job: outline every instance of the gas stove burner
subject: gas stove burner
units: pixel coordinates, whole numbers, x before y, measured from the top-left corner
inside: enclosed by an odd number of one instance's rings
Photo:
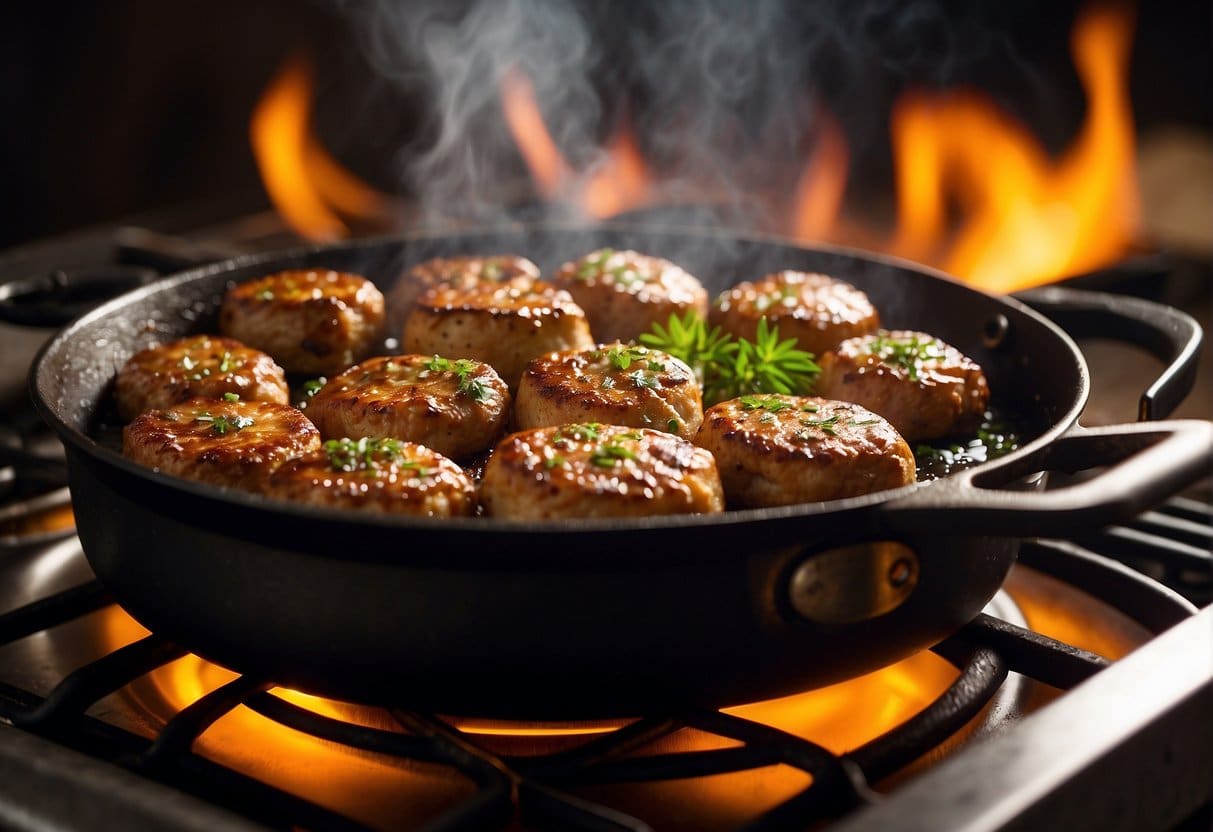
[[[21,279],[12,279],[0,285],[0,317],[13,323],[34,326],[55,326],[67,323],[105,300],[153,281],[160,276],[154,269],[127,265],[109,265],[82,269],[57,269],[47,274]]]

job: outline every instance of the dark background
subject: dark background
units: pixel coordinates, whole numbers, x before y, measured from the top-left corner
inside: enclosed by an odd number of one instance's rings
[[[248,145],[248,116],[270,77],[290,50],[308,44],[320,63],[317,120],[325,142],[346,165],[385,190],[400,190],[396,153],[425,140],[426,103],[380,80],[363,61],[361,44],[336,3],[217,0],[166,3],[149,0],[115,1],[7,4],[0,27],[0,143],[0,249],[70,229],[194,203],[221,203],[253,209],[266,204]],[[809,79],[840,118],[853,148],[855,188],[888,186],[887,115],[891,101],[906,86],[946,87],[961,84],[984,88],[1033,128],[1051,150],[1063,148],[1083,117],[1082,95],[1070,63],[1068,39],[1077,4],[1064,2],[1001,3],[875,3],[851,25],[844,6],[799,4],[806,26],[817,12],[839,15],[842,33],[813,65],[820,77]],[[1131,71],[1132,96],[1139,132],[1161,125],[1183,124],[1213,135],[1213,15],[1207,2],[1148,2],[1140,7]],[[646,4],[581,3],[604,39],[645,20]],[[603,69],[604,88],[627,74],[625,51],[621,64]]]

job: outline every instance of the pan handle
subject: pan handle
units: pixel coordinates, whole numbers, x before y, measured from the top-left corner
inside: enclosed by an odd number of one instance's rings
[[[1197,420],[1176,420],[1075,429],[1035,453],[935,481],[906,496],[884,504],[881,518],[887,530],[897,534],[1010,536],[1065,536],[1127,520],[1160,503],[1213,471],[1213,422]],[[1015,489],[1013,484],[1040,471],[1080,472],[1095,468],[1104,469],[1077,483],[1042,492]]]
[[[1075,338],[1109,337],[1141,346],[1163,361],[1166,367],[1140,398],[1138,420],[1145,421],[1167,417],[1190,392],[1196,380],[1202,329],[1195,319],[1181,311],[1166,305],[1130,296],[1048,286],[1018,293],[1016,297],[1053,320]]]

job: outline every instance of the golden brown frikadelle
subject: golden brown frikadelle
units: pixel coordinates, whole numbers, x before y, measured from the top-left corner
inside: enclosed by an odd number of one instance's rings
[[[617,342],[589,348],[551,353],[531,360],[523,374],[517,391],[513,424],[520,429],[579,422],[594,422],[657,429],[689,439],[695,435],[703,418],[702,394],[693,371],[681,360],[661,351],[645,347]]]
[[[442,286],[470,287],[482,282],[495,284],[510,283],[521,285],[539,279],[541,275],[539,268],[527,258],[512,254],[482,255],[470,255],[432,258],[416,264],[406,269],[388,295],[388,304],[393,320],[403,323],[420,296],[430,289]]]
[[[328,375],[337,373],[369,354],[381,339],[385,315],[385,300],[378,288],[366,278],[355,274],[322,269],[301,269],[282,271],[234,286],[225,293],[219,315],[220,328],[223,333],[269,354],[289,373]]]
[[[737,337],[755,341],[759,320],[765,317],[769,324],[778,327],[780,339],[795,338],[799,349],[819,355],[848,338],[873,332],[880,326],[879,315],[864,292],[850,284],[823,274],[785,270],[767,275],[758,280],[739,283],[717,297],[709,314],[709,323]]]
[[[906,330],[897,330],[848,339],[820,358],[821,371],[815,390],[826,397],[856,402],[886,418],[909,441],[937,438],[974,430],[980,425],[989,404],[990,393],[986,377],[978,364],[954,347],[926,333]]]
[[[287,404],[289,400],[289,392],[283,369],[267,354],[250,348],[235,339],[209,335],[195,335],[147,348],[133,355],[118,372],[115,381],[115,397],[120,416],[128,421],[146,410],[169,407],[194,398],[221,399],[225,397]]]
[[[634,340],[656,324],[665,325],[671,315],[683,316],[691,310],[704,319],[708,313],[708,293],[697,278],[669,260],[633,251],[602,248],[564,264],[551,279],[554,284],[567,290],[586,312],[594,339],[602,343]]]
[[[446,286],[429,290],[419,298],[404,326],[402,344],[406,353],[471,359],[489,363],[513,390],[530,359],[550,352],[594,345],[584,312],[567,292],[543,281],[536,281],[527,285],[482,283],[469,287]]]
[[[288,460],[320,449],[320,434],[302,412],[287,405],[265,402],[194,399],[174,406],[145,411],[124,427],[123,434],[123,453],[142,465],[176,476],[244,490],[259,491],[276,468]]]
[[[310,505],[407,516],[448,517],[471,516],[476,510],[476,488],[470,477],[454,462],[438,452],[419,444],[392,439],[374,439],[363,437],[358,439],[344,438],[325,442],[322,450],[287,462],[276,470],[263,489],[267,496]]]
[[[906,442],[887,421],[859,405],[816,397],[756,394],[729,400],[708,408],[695,442],[715,456],[729,505],[740,508],[786,505],[852,497],[911,484],[916,481],[915,458]]]
[[[675,435],[648,429],[590,423],[581,423],[519,431],[501,440],[486,464],[481,484],[481,503],[487,516],[531,520],[620,517],[722,512],[723,492],[712,454]]]
[[[490,365],[472,360],[410,354],[369,358],[328,381],[309,401],[305,412],[326,440],[346,437],[395,438],[417,443],[457,460],[491,447],[501,435],[510,411],[511,396],[505,383]]]

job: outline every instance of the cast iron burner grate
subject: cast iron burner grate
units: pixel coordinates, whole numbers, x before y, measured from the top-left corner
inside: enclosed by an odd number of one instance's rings
[[[71,672],[44,698],[10,685],[0,685],[0,717],[26,732],[10,750],[41,737],[143,776],[110,782],[98,774],[93,813],[102,828],[120,828],[134,821],[141,828],[247,828],[249,821],[277,828],[347,830],[368,828],[349,818],[193,753],[192,744],[212,723],[242,705],[277,723],[319,739],[410,763],[438,764],[475,784],[473,795],[426,823],[426,830],[501,829],[520,822],[528,827],[588,830],[648,830],[644,821],[575,795],[571,788],[596,784],[630,784],[722,774],[782,764],[812,775],[809,786],[746,823],[746,830],[799,829],[825,820],[858,829],[879,828],[879,811],[896,803],[868,786],[896,774],[958,732],[983,709],[1011,671],[1066,692],[1097,676],[1096,685],[1136,657],[1125,657],[1113,669],[1097,655],[984,614],[933,650],[961,671],[952,685],[923,712],[844,756],[777,729],[724,712],[696,711],[647,717],[562,750],[533,757],[493,753],[477,738],[435,715],[399,709],[389,711],[400,730],[367,727],[308,711],[270,692],[272,681],[241,675],[178,712],[152,741],[86,714],[92,704],[185,654],[184,650],[153,634]],[[1036,571],[1082,587],[1116,607],[1159,637],[1147,645],[1152,661],[1185,661],[1175,652],[1204,648],[1202,632],[1213,631],[1213,607],[1199,613],[1179,594],[1108,557],[1093,553],[1070,541],[1028,541],[1022,547],[1020,562]],[[1174,802],[1174,790],[1143,794],[1137,811],[1165,826],[1180,821],[1210,800],[1208,748],[1191,726],[1202,722],[1213,682],[1206,671],[1195,686],[1172,687],[1149,701],[1145,725],[1128,713],[1090,754],[1093,765],[1112,746],[1123,746],[1132,758],[1143,736],[1166,737],[1185,731],[1203,759],[1183,770],[1185,803]],[[1112,543],[1111,554],[1175,577],[1210,569],[1210,506],[1178,498],[1130,526],[1100,533],[1098,544]],[[61,626],[115,603],[103,587],[94,581],[44,598],[0,616],[0,646]],[[637,755],[656,741],[688,727],[737,743],[730,748]],[[50,753],[43,758],[41,776],[60,773],[89,791],[90,776],[75,757],[62,760]],[[982,743],[978,751],[1003,743],[1029,754],[1031,718]],[[153,784],[163,784],[205,800],[210,806],[141,797]],[[1029,823],[1038,801],[1010,792],[1014,819]],[[1076,709],[1103,699],[1108,692],[1093,689],[1084,701],[1057,700]],[[1080,774],[1055,789],[1087,789],[1087,779]],[[1095,808],[1080,826],[1099,829],[1103,815]],[[1180,540],[1158,536],[1182,520]],[[1184,745],[1173,751],[1183,762],[1193,752]],[[951,760],[971,758],[976,751],[961,749]],[[1193,554],[1203,544],[1203,561]]]

